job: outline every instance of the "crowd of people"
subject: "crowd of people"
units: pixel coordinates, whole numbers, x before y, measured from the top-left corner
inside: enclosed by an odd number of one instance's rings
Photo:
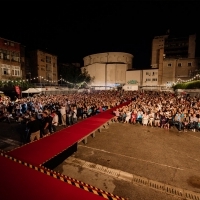
[[[31,97],[16,99],[13,102],[8,96],[1,97],[0,102],[0,120],[9,122],[7,123],[16,122],[26,124],[26,131],[30,136],[30,141],[44,137],[52,133],[57,131],[57,126],[70,126],[77,123],[78,119],[84,119],[102,112],[106,110],[114,107],[127,100],[131,100],[132,92],[112,91],[95,91],[91,93],[86,92],[82,93],[73,93],[65,95],[35,95]]]
[[[194,132],[196,131],[200,131],[200,97],[192,97],[186,94],[176,95],[172,93],[166,92],[145,92],[143,93],[139,93],[133,97],[131,102],[129,105],[119,108],[114,111],[115,116],[114,119],[115,122],[129,123],[134,124],[139,123],[144,126],[157,127],[168,129],[176,127],[180,133],[182,131],[186,132],[190,130]]]
[[[178,95],[169,92],[149,91],[112,91],[94,91],[90,93],[86,92],[80,93],[74,93],[63,95],[33,95],[32,97],[28,97],[12,100],[6,96],[0,98],[0,120],[10,123],[13,121],[16,122],[26,124],[26,130],[30,136],[28,141],[32,141],[48,135],[57,131],[57,126],[70,126],[77,123],[78,119],[84,119],[102,112],[108,109],[113,108],[122,103],[130,100],[130,104],[114,110],[114,121],[118,122],[134,124],[139,123],[144,126],[157,127],[169,129],[172,127],[177,127],[178,131],[186,131],[190,130],[195,131],[200,131],[200,97],[193,97],[184,94]]]

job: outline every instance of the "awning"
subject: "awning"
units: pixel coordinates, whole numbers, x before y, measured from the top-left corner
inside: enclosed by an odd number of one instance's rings
[[[21,92],[23,93],[40,93],[40,91],[38,89],[34,88],[30,88],[24,91]]]

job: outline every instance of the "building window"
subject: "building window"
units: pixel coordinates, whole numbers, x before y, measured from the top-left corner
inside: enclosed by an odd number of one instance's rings
[[[158,75],[157,74],[157,72],[152,72],[152,76]]]
[[[54,62],[53,65],[54,69],[56,66],[56,64]]]
[[[48,73],[46,73],[47,80],[51,81],[52,79],[52,74]]]
[[[15,58],[14,52],[11,52],[11,61],[14,61],[14,56]]]
[[[6,45],[9,45],[9,41],[4,40],[4,44]]]
[[[50,56],[46,56],[46,61],[47,63],[51,63],[51,57]]]
[[[14,43],[12,42],[10,42],[10,46],[13,46],[14,48]]]
[[[178,63],[178,67],[181,67],[183,65],[180,63]]]
[[[20,56],[18,52],[11,52],[11,61],[18,62],[20,62]]]
[[[41,62],[45,62],[45,59],[43,58],[41,58]]]
[[[46,71],[52,71],[52,68],[50,64],[46,64]]]
[[[168,63],[168,67],[171,67],[173,65],[170,63]]]
[[[147,75],[151,76],[151,72],[146,72],[146,76]]]
[[[2,69],[2,75],[10,75],[11,71],[10,70],[10,66],[4,65],[2,63],[1,71]]]
[[[151,81],[151,79],[147,78],[146,81]]]
[[[153,78],[152,81],[157,81],[157,78]]]
[[[188,63],[188,67],[192,66],[192,63]]]
[[[12,69],[12,76],[20,76],[20,68],[18,66],[14,66]]]
[[[6,50],[2,50],[3,56],[4,61],[5,60],[9,60],[10,58],[10,52]]]

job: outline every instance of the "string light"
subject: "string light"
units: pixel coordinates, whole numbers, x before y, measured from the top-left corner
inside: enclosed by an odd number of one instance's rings
[[[195,80],[199,80],[200,78],[200,74],[195,75],[193,78],[187,80],[183,80],[179,78],[174,84],[175,85],[181,83],[185,83],[190,82]]]
[[[70,82],[62,78],[60,78],[60,79],[56,81],[52,81],[48,80],[41,76],[38,77],[34,77],[30,79],[16,80],[6,80],[8,81],[1,80],[0,82],[3,83],[5,82],[6,83],[12,82],[13,84],[13,82],[17,84],[19,83],[28,82],[31,80],[31,81],[37,79],[42,79],[47,82],[54,83],[58,83],[60,81],[64,82],[71,85],[75,85],[78,86],[79,89],[81,86],[81,85],[86,84],[88,86],[87,82],[83,81],[84,82],[74,83]]]

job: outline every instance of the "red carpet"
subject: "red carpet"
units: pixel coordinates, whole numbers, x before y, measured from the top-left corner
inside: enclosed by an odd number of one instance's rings
[[[34,165],[38,166],[44,163],[65,150],[82,139],[86,136],[106,123],[114,117],[113,113],[112,112],[117,108],[115,108],[103,112],[99,114],[92,117],[86,119],[72,126],[55,133],[45,138],[41,139],[38,141],[30,143],[14,150],[7,153],[10,156]],[[120,107],[129,103],[130,102],[125,103],[118,106],[116,107]]]
[[[1,155],[0,158],[0,174],[1,180],[0,195],[0,199],[5,200],[19,199],[24,200],[46,199],[51,200],[59,199],[60,200],[65,199],[72,200],[76,199],[99,200],[104,198],[95,193],[84,190],[52,177],[46,174],[13,161]],[[33,142],[11,151],[7,154],[16,159],[21,160],[32,165],[38,166],[44,163],[72,146],[89,134],[96,130],[106,123],[114,117],[113,112],[114,108],[84,120],[68,128],[64,129],[38,141]],[[116,198],[110,196],[109,199],[121,199],[120,197]],[[129,103],[128,102],[119,106],[120,107]]]
[[[16,199],[25,200],[29,199],[30,200],[40,199],[57,200],[55,199],[62,200],[74,200],[76,199],[99,200],[104,198],[69,184],[40,172],[35,170],[13,161],[0,155],[0,176],[1,177],[0,198],[2,200],[12,200]]]

